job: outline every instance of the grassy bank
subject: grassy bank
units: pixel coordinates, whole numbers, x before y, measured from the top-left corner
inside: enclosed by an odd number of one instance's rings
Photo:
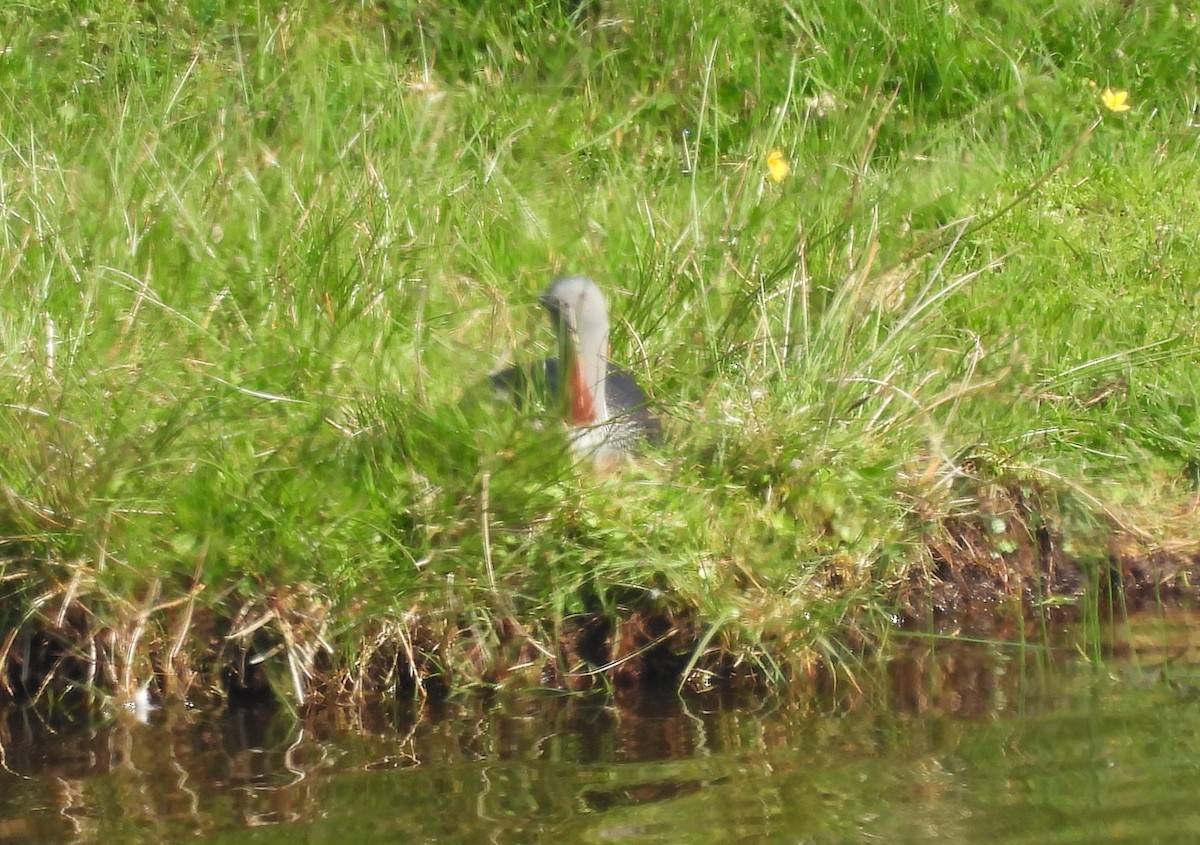
[[[261,3],[165,2],[28,3],[1,11],[0,98],[0,648],[9,693],[85,689],[122,696],[151,681],[156,694],[271,685],[289,697],[411,687],[415,676],[459,688],[512,676],[570,686],[679,673],[695,684],[741,672],[772,680],[818,661],[839,666],[891,631],[896,613],[971,566],[1028,598],[1044,594],[1046,563],[1072,563],[1066,598],[1106,579],[1113,560],[1159,551],[1146,583],[1166,583],[1196,555],[1200,372],[1200,127],[1196,12],[1169,2],[820,3],[592,4],[510,1],[478,14],[450,2]],[[625,472],[600,477],[572,466],[562,434],[490,399],[486,373],[552,347],[534,296],[558,272],[590,273],[609,291],[614,358],[645,384],[666,417],[667,444]],[[1128,91],[1129,111],[1105,107],[1106,88]],[[791,170],[767,169],[776,148]]]

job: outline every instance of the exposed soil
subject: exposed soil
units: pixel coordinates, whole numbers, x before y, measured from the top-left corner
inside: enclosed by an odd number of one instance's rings
[[[1134,606],[1148,600],[1173,602],[1200,599],[1200,546],[1182,543],[1177,549],[1139,536],[1129,530],[1114,526],[1086,557],[1068,555],[1063,534],[1044,515],[1046,511],[1032,494],[1017,487],[995,487],[976,497],[978,510],[970,515],[947,517],[927,543],[934,572],[929,580],[913,578],[904,596],[912,619],[960,616],[1019,599],[1027,612],[1051,603],[1064,607],[1063,599],[1078,599],[1090,592],[1119,597]]]

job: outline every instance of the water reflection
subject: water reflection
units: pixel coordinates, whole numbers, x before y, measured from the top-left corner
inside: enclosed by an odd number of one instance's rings
[[[621,709],[597,699],[541,697],[494,703],[404,704],[388,710],[328,711],[298,722],[283,710],[236,710],[215,718],[176,707],[157,712],[150,725],[46,720],[16,709],[0,721],[0,842],[199,841],[476,842],[962,842],[1185,841],[1200,824],[1192,796],[1200,768],[1200,706],[1195,695],[1195,618],[1158,614],[1116,630],[1100,650],[1111,659],[1100,673],[1078,659],[1078,649],[1016,648],[919,638],[888,664],[859,671],[858,688],[881,691],[872,698],[847,681],[823,695],[745,699],[655,697]]]

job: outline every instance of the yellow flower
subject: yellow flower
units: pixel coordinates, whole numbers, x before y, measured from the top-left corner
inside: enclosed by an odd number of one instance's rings
[[[769,177],[775,182],[779,183],[783,182],[790,172],[790,165],[781,149],[775,148],[768,154],[766,162]]]
[[[1119,113],[1127,112],[1132,108],[1128,102],[1129,92],[1125,90],[1115,90],[1111,88],[1105,88],[1101,93],[1101,99],[1103,104],[1108,110]]]

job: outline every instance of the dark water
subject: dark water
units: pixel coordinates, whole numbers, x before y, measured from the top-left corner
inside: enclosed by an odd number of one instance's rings
[[[881,691],[873,698],[845,685],[831,695],[738,701],[664,696],[624,710],[576,699],[524,699],[518,703],[397,707],[392,712],[333,713],[298,723],[285,713],[233,712],[214,717],[175,709],[156,712],[150,724],[50,725],[23,711],[10,711],[0,726],[0,843],[116,842],[361,843],[881,843],[1176,843],[1200,840],[1200,697],[1199,631],[1190,617],[1157,614],[1125,627],[1104,649],[1101,667],[1071,651],[918,641],[903,658],[860,675],[860,686]]]

